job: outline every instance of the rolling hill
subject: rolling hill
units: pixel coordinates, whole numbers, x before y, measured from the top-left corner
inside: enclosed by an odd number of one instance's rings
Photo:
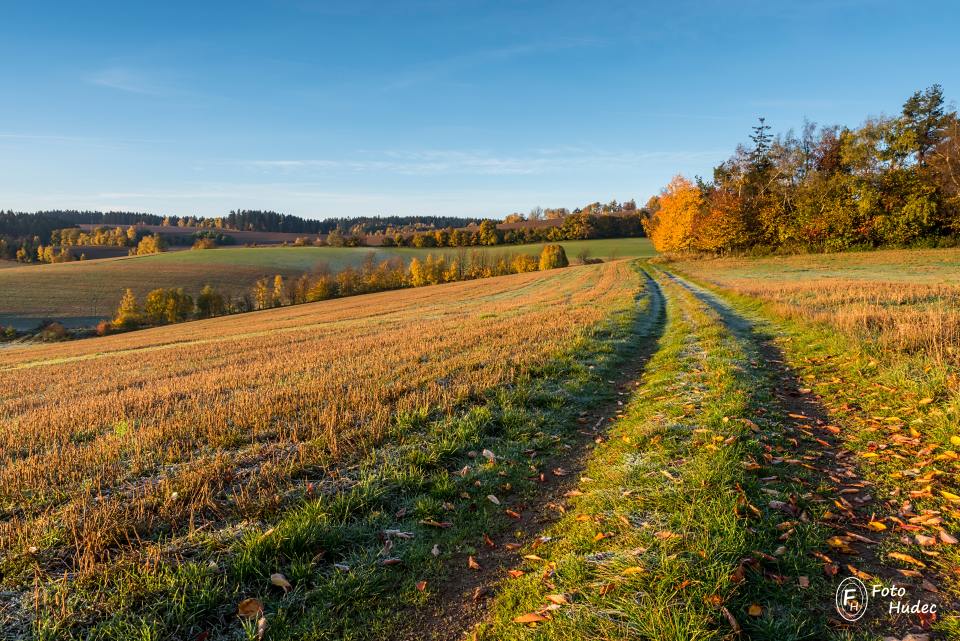
[[[207,283],[225,293],[236,294],[248,290],[259,277],[276,275],[297,276],[325,263],[334,271],[360,263],[374,250],[378,258],[400,257],[407,261],[414,257],[439,254],[456,255],[463,250],[459,248],[421,249],[403,248],[259,247],[168,252],[156,255],[85,261],[59,264],[23,266],[0,270],[0,326],[12,325],[23,330],[32,329],[43,319],[56,319],[70,327],[93,326],[98,320],[111,317],[126,287],[140,296],[157,287],[182,287],[193,295]],[[571,261],[583,252],[594,257],[637,257],[654,255],[648,240],[631,238],[562,242]],[[518,253],[539,254],[544,244],[532,244],[474,248],[467,249],[499,254]]]

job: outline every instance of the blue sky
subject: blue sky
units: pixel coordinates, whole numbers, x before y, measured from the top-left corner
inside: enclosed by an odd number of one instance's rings
[[[407,0],[402,2],[281,0],[270,2],[36,2],[0,4],[0,208],[22,210],[57,208],[122,209],[186,215],[221,215],[234,208],[265,208],[316,218],[335,215],[438,214],[496,217],[537,206],[575,206],[596,200],[645,200],[677,172],[706,175],[746,137],[758,114],[779,131],[800,126],[804,117],[822,123],[858,124],[868,115],[896,112],[910,92],[939,81],[950,99],[960,98],[959,40],[960,7],[957,3],[850,1],[764,2],[463,1]]]

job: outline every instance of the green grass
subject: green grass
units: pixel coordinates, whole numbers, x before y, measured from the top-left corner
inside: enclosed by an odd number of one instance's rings
[[[499,389],[453,416],[437,417],[424,410],[397,417],[390,442],[339,475],[342,489],[300,498],[299,504],[267,523],[248,523],[217,537],[198,534],[176,548],[167,548],[158,562],[115,567],[111,572],[70,586],[69,592],[58,584],[43,586],[33,635],[40,639],[191,639],[210,631],[214,638],[243,638],[256,632],[237,618],[238,601],[252,597],[264,602],[269,639],[388,639],[407,622],[408,609],[424,604],[436,580],[465,570],[465,558],[483,546],[482,534],[507,530],[513,522],[502,510],[523,505],[534,489],[529,466],[539,466],[575,435],[578,413],[614,397],[606,380],[650,338],[652,310],[646,297],[617,311],[606,324],[583,336],[541,370],[507,389]],[[287,594],[270,584],[270,574],[282,571],[294,588]],[[486,449],[496,452],[496,463],[475,454]],[[452,524],[444,529],[420,523],[427,519]],[[409,533],[388,535],[393,548],[383,550],[386,531]],[[496,494],[502,503],[499,508],[484,497]],[[426,592],[415,589],[421,579],[429,582]],[[383,565],[384,558],[399,558],[397,565]]]
[[[11,324],[21,329],[31,329],[43,318],[59,319],[69,326],[88,326],[112,315],[125,289],[130,287],[139,297],[156,287],[182,287],[194,295],[207,283],[230,295],[247,291],[258,278],[280,274],[286,277],[299,275],[325,263],[334,271],[360,264],[372,250],[381,259],[398,256],[406,261],[430,253],[458,254],[461,250],[456,248],[426,249],[402,248],[261,247],[255,248],[239,247],[200,251],[186,250],[147,256],[97,260],[51,265],[35,265],[0,269],[0,326]],[[646,257],[654,253],[648,240],[632,238],[561,242],[572,262],[582,251],[593,257]],[[506,245],[479,249],[496,254],[511,252],[538,255],[544,244]]]

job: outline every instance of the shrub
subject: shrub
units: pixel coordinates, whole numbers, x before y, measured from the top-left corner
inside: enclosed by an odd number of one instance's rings
[[[63,340],[67,334],[65,327],[61,324],[57,322],[51,322],[42,329],[40,333],[40,338],[45,341],[54,341]]]
[[[112,323],[113,326],[124,329],[131,329],[136,327],[142,323],[143,319],[143,315],[135,296],[131,289],[127,288],[125,293],[118,307],[116,315]]]
[[[217,245],[215,240],[213,238],[205,237],[203,238],[199,238],[193,243],[192,248],[195,249],[211,249],[216,248]]]
[[[521,273],[537,271],[539,267],[538,259],[533,256],[526,254],[519,254],[514,256],[511,264],[512,268],[515,273]]]
[[[145,255],[163,252],[165,248],[165,244],[159,235],[149,235],[142,238],[138,244],[134,254],[139,255]]]
[[[539,270],[547,270],[562,267],[567,267],[569,264],[565,251],[561,245],[553,244],[549,244],[544,247],[541,253],[539,261]]]

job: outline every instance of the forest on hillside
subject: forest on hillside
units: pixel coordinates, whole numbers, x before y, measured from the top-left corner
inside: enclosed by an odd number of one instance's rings
[[[235,210],[223,217],[167,216],[138,212],[109,212],[78,210],[50,210],[35,212],[0,211],[0,258],[28,262],[35,261],[49,245],[59,246],[57,230],[76,229],[78,225],[101,225],[105,227],[145,225],[159,225],[177,227],[200,227],[215,233],[232,230],[245,231],[296,233],[307,235],[328,234],[335,231],[345,235],[360,236],[368,234],[404,232],[409,233],[434,229],[457,228],[479,223],[481,219],[452,216],[379,216],[339,217],[316,220],[271,211],[253,210]],[[91,241],[91,244],[118,244],[112,241],[104,243]],[[112,230],[106,230],[100,235],[109,234]]]
[[[832,251],[861,248],[957,245],[960,234],[960,121],[956,110],[948,107],[939,84],[909,96],[898,115],[871,118],[855,128],[804,123],[800,132],[774,136],[763,117],[753,129],[749,144],[738,146],[733,155],[714,169],[711,181],[677,176],[648,203],[647,231],[658,251],[707,253],[801,251]]]

